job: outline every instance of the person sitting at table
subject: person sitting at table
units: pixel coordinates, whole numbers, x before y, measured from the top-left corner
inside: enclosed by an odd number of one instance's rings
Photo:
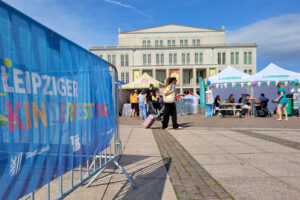
[[[227,103],[233,103],[234,104],[235,103],[234,94],[230,94],[229,99],[228,97]],[[236,115],[236,111],[235,113],[236,110],[236,106],[235,105],[231,106],[228,107],[233,109],[233,114]]]
[[[250,98],[250,95],[248,94],[246,94],[244,98],[243,98],[241,103],[244,104],[240,107],[243,109],[247,110],[248,112],[247,111],[248,116],[250,116],[252,108],[251,105],[250,107],[252,101],[257,99],[253,98]]]
[[[221,101],[220,96],[221,95],[217,95],[214,101],[214,104],[216,113],[217,115],[220,105]]]
[[[238,101],[238,103],[242,103],[242,99],[245,98],[245,94],[241,94],[241,96]]]
[[[259,99],[260,102],[268,102],[269,100],[267,97],[266,98],[264,93],[261,93]]]

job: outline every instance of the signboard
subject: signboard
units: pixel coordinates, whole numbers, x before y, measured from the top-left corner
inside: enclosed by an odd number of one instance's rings
[[[175,77],[177,80],[177,85],[180,85],[180,70],[169,70],[170,76],[171,77]]]
[[[204,108],[206,107],[206,103],[205,88],[204,81],[202,77],[200,76],[199,77],[200,94],[200,108]]]
[[[115,122],[112,92],[112,84],[108,69],[108,63],[28,17],[11,7],[0,1],[0,68],[1,72],[0,89],[0,180],[1,186],[0,199],[17,199],[48,183],[55,178],[60,176],[81,164],[107,147],[115,129]]]

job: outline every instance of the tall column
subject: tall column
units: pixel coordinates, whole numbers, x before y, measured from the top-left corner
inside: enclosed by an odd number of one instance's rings
[[[156,77],[156,70],[155,67],[152,71],[153,75],[153,78],[157,80]]]
[[[183,87],[182,89],[183,85],[183,70],[181,67],[179,71],[180,71],[180,94],[183,94]]]
[[[207,67],[206,70],[206,80],[210,79],[209,78],[209,69],[211,68]]]
[[[193,71],[193,93],[196,94],[197,80],[198,76],[197,78],[196,72],[196,68],[194,66]]]

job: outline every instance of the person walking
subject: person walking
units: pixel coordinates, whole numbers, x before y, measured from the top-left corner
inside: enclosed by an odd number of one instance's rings
[[[176,82],[176,78],[174,77],[169,77],[166,82],[167,87],[166,88],[164,92],[164,96],[163,98],[165,106],[163,115],[162,128],[162,129],[167,130],[168,130],[168,126],[169,120],[170,115],[171,115],[173,128],[174,129],[178,130],[183,128],[179,126],[177,122],[176,102],[176,86],[175,88]]]
[[[137,110],[138,102],[137,98],[138,94],[137,95],[137,90],[133,90],[135,91],[130,94],[131,111],[131,117],[135,117],[137,114]]]
[[[147,117],[146,106],[147,102],[146,97],[145,90],[143,89],[140,94],[139,94],[137,98],[139,103],[139,115],[141,120],[143,120]]]
[[[154,114],[153,98],[151,97],[155,96],[154,97],[156,96],[154,88],[154,85],[152,84],[151,83],[148,90],[147,88],[146,94],[148,109],[148,114]]]
[[[285,120],[288,121],[288,115],[286,109],[287,104],[286,91],[281,83],[278,83],[277,85],[278,89],[277,94],[279,95],[274,101],[274,102],[278,102],[277,110],[278,118],[277,120],[280,121],[282,120],[282,113],[281,109],[282,109],[285,115]]]

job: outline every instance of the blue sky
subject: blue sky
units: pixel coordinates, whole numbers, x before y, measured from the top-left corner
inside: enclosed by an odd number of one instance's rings
[[[173,24],[188,25],[207,28],[221,29],[222,25],[227,29],[226,38],[227,42],[256,42],[258,46],[258,54],[257,61],[258,71],[271,62],[285,68],[300,72],[300,0],[187,0],[183,1],[179,0],[3,0],[6,2],[52,29],[88,49],[89,46],[104,45],[117,45],[117,31],[119,27],[124,31],[160,25],[167,24]]]

